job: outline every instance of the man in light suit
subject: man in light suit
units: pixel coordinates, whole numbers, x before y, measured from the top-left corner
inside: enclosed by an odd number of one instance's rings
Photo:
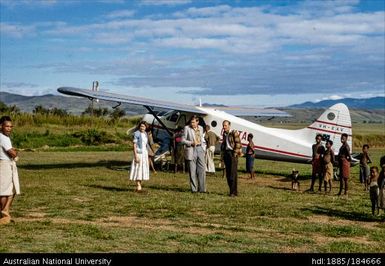
[[[190,121],[190,125],[184,127],[184,133],[182,138],[182,142],[185,146],[185,158],[189,164],[189,172],[191,191],[194,192],[199,192],[206,193],[206,185],[205,162],[205,153],[204,146],[205,148],[204,132],[202,126],[199,125],[199,118],[194,115]]]

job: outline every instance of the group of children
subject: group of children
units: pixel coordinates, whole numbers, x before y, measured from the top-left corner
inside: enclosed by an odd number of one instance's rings
[[[325,148],[321,143],[322,139],[322,135],[318,134],[316,137],[316,142],[312,147],[312,179],[309,191],[313,192],[316,179],[319,178],[319,187],[318,191],[322,191],[322,183],[323,181],[325,193],[329,192],[330,193],[332,189],[332,182],[334,165],[338,163],[339,168],[340,190],[338,194],[340,196],[344,186],[346,196],[348,189],[348,180],[350,173],[350,163],[351,159],[350,154],[350,148],[347,144],[347,135],[342,133],[341,140],[342,145],[338,154],[338,162],[336,162],[333,149],[332,148],[333,143],[330,139],[326,141]],[[359,156],[360,162],[360,181],[364,186],[365,191],[369,190],[370,198],[372,205],[372,214],[374,215],[379,214],[379,210],[382,209],[385,211],[385,155],[380,160],[381,172],[377,166],[368,167],[372,162],[368,152],[369,150],[369,145],[365,143]]]

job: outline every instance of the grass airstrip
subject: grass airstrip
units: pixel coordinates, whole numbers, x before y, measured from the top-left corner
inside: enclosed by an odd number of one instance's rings
[[[128,170],[132,156],[130,151],[79,151],[36,150],[32,151],[21,151],[18,165],[22,192],[15,200],[12,212],[13,222],[0,228],[1,236],[0,252],[161,252],[218,253],[242,252],[385,252],[385,215],[382,211],[380,216],[372,216],[371,212],[369,194],[358,181],[358,166],[352,168],[349,196],[337,196],[338,182],[334,181],[331,194],[305,192],[310,187],[310,165],[301,165],[289,163],[255,160],[256,178],[251,181],[244,172],[244,158],[239,161],[239,196],[235,198],[229,197],[226,181],[219,169],[216,174],[207,177],[208,194],[194,194],[190,192],[187,174],[168,171],[160,171],[144,184],[145,193],[135,193],[135,183],[128,181]],[[300,171],[301,192],[292,191],[289,176],[293,167]],[[370,151],[376,166],[384,149],[375,148]]]
[[[132,139],[126,135],[126,130],[135,125],[140,118],[116,121],[73,116],[60,117],[37,114],[22,114],[13,116],[15,128],[12,137],[13,145],[20,150],[20,159],[18,163],[22,194],[16,197],[11,213],[13,221],[0,227],[1,240],[0,252],[88,252],[120,252],[129,253],[136,252],[227,253],[234,252],[245,253],[286,252],[290,253],[305,252],[385,252],[385,215],[382,210],[381,216],[372,216],[369,194],[358,181],[359,166],[352,168],[348,197],[337,197],[339,182],[334,180],[331,194],[305,192],[310,186],[311,166],[298,164],[259,160],[255,161],[256,179],[250,180],[244,172],[245,166],[244,157],[239,160],[238,198],[228,197],[228,186],[220,168],[215,175],[207,176],[208,194],[191,194],[187,173],[168,171],[160,171],[144,184],[145,193],[135,193],[135,183],[128,181],[128,172],[132,157]],[[370,152],[375,165],[379,166],[379,158],[385,154],[384,123],[376,124],[353,124],[353,151],[358,153],[363,142],[371,144]],[[301,192],[291,191],[290,173],[294,167],[300,172]],[[275,124],[267,125],[294,129],[307,127],[307,124]]]

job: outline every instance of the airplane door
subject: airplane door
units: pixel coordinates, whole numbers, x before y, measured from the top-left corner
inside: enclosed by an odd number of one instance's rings
[[[206,125],[206,124],[203,118],[201,117],[199,117],[199,125],[203,127],[204,130]]]
[[[186,126],[187,122],[186,116],[185,114],[181,114],[178,121],[177,122],[177,127],[185,128],[183,127]]]

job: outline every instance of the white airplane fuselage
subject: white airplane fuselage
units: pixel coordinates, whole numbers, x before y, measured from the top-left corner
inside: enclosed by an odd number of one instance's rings
[[[282,129],[265,127],[241,118],[216,109],[203,107],[196,107],[207,114],[202,116],[205,125],[210,125],[211,130],[222,138],[222,124],[225,119],[231,122],[231,129],[235,129],[239,132],[243,148],[246,148],[248,143],[247,138],[248,134],[253,134],[253,139],[256,158],[280,161],[303,163],[310,163],[312,156],[312,146],[315,142],[315,138],[317,134],[323,135],[325,139],[329,139],[334,142],[333,149],[336,155],[341,145],[340,137],[343,132],[349,135],[348,143],[352,148],[352,134],[350,116],[349,112],[346,106],[342,104],[336,104],[325,111],[316,121],[306,128],[295,130]],[[190,118],[192,114],[181,112],[171,112],[168,116],[166,115],[160,118],[170,130],[175,130],[177,126],[184,126]],[[152,123],[158,130],[161,128],[152,115],[146,115],[145,119],[148,123]],[[177,120],[175,115],[177,113]]]
[[[222,111],[206,109],[204,110],[209,114],[203,118],[208,125],[210,125],[212,131],[222,138],[222,124],[224,120],[231,121],[231,129],[235,129],[239,132],[242,146],[245,150],[248,144],[247,137],[250,132],[253,136],[253,139],[256,158],[285,161],[305,163],[311,161],[311,147],[312,143],[295,137],[293,130],[288,130],[265,127],[249,121],[226,113]],[[214,128],[213,124],[216,125]]]
[[[231,129],[239,130],[241,140],[243,147],[247,146],[247,137],[249,133],[253,134],[254,149],[258,158],[292,162],[309,163],[312,157],[312,145],[314,144],[316,135],[320,134],[323,138],[323,143],[327,140],[331,140],[334,144],[332,148],[337,155],[341,144],[341,134],[347,134],[348,138],[347,143],[352,148],[352,130],[350,114],[346,105],[342,103],[336,104],[325,110],[319,118],[314,121],[311,125],[301,129],[293,130],[265,127],[238,117],[242,115],[282,116],[282,113],[276,111],[272,112],[268,111],[263,112],[249,109],[245,112],[236,112],[227,108],[227,112],[213,108],[193,106],[184,104],[132,96],[126,96],[107,92],[93,91],[70,87],[59,87],[58,91],[64,94],[103,100],[144,106],[154,115],[148,114],[143,117],[144,120],[153,126],[154,137],[161,140],[161,146],[157,151],[158,155],[169,151],[170,135],[179,127],[184,127],[188,122],[193,114],[199,114],[200,120],[200,125],[210,125],[212,131],[214,131],[218,136],[222,136],[222,124],[225,119],[231,122]],[[153,108],[159,108],[172,110],[161,116],[156,115]],[[351,161],[352,165],[357,164],[357,159]],[[133,128],[127,131],[128,134],[132,133]],[[232,115],[229,113],[238,114],[239,116]]]

